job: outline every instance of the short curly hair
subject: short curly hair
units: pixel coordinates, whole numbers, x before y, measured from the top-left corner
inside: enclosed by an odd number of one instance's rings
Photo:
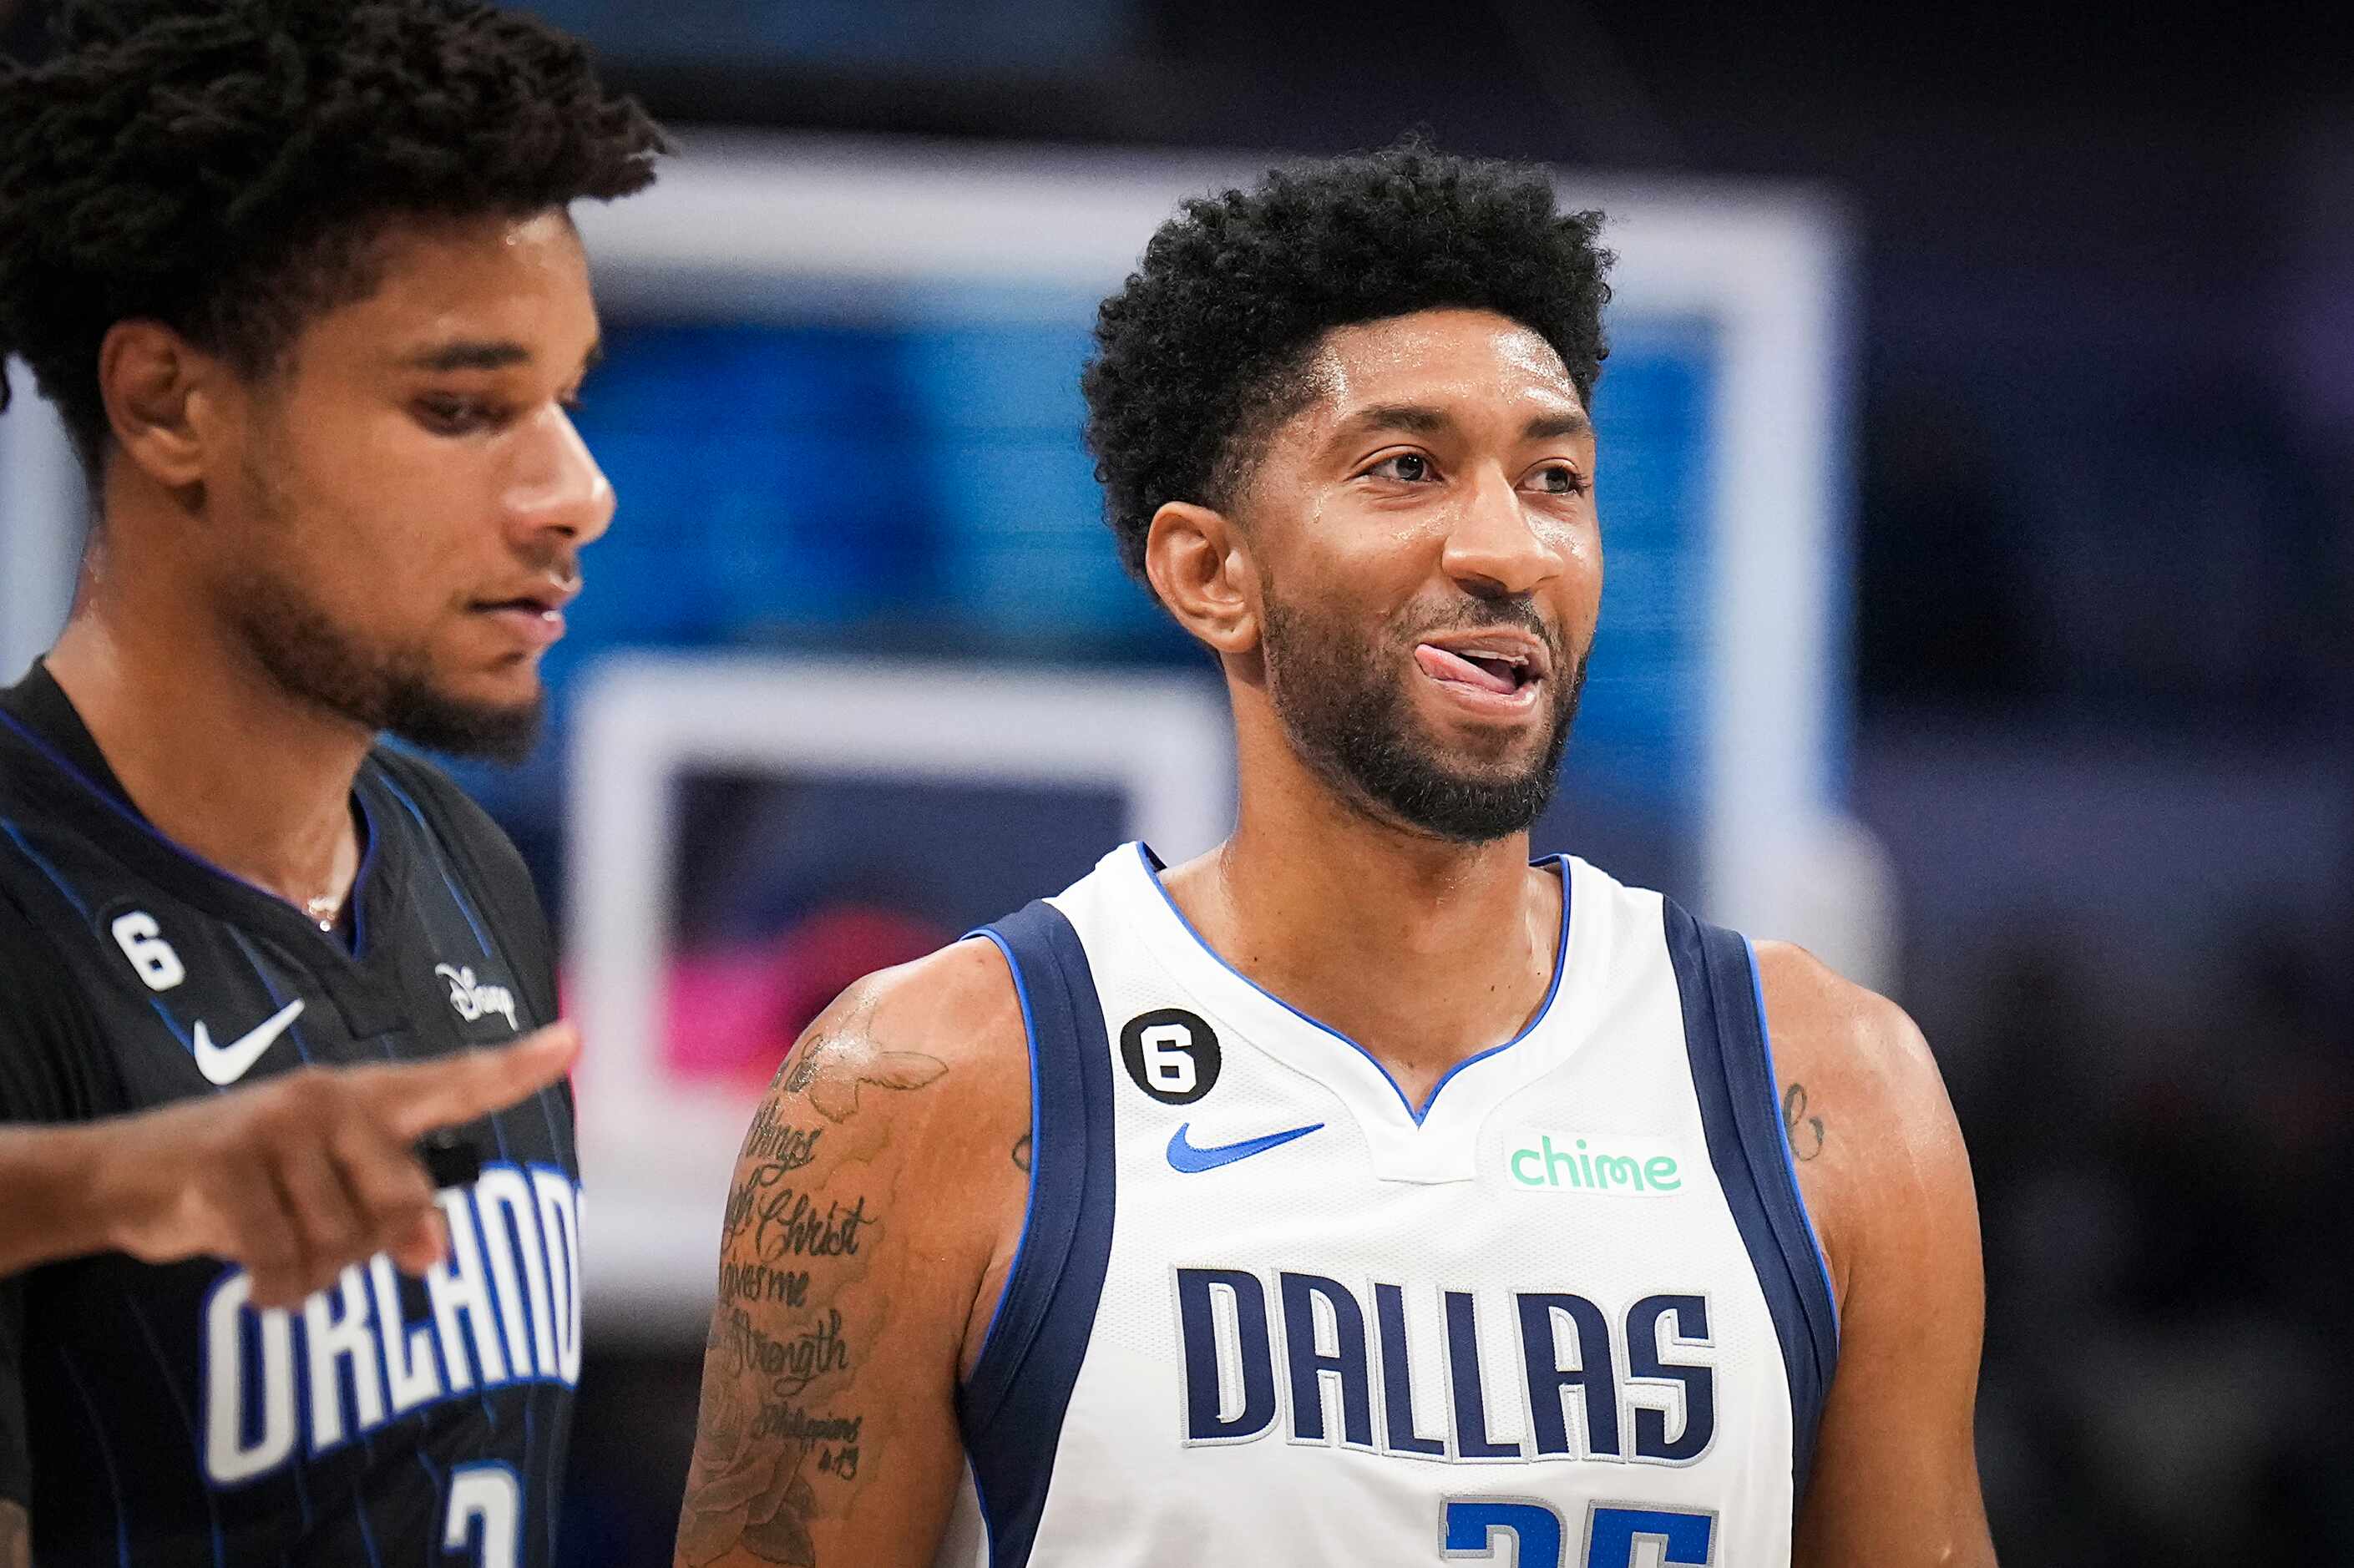
[[[366,296],[376,285],[373,245],[389,222],[535,213],[584,197],[612,199],[648,185],[665,138],[635,101],[603,90],[582,46],[535,21],[467,0],[68,0],[56,23],[57,53],[37,68],[0,64],[0,355],[19,355],[61,413],[89,471],[97,475],[109,428],[99,385],[98,349],[108,329],[123,319],[158,319],[252,375],[272,368],[314,313]]]
[[[1411,140],[1381,152],[1275,170],[1257,188],[1190,200],[1150,239],[1139,270],[1098,310],[1096,355],[1083,373],[1088,440],[1124,567],[1141,580],[1148,527],[1158,507],[1173,500],[1224,506],[1247,479],[1273,429],[1307,401],[1304,370],[1330,330],[1437,307],[1492,310],[1533,330],[1557,351],[1582,399],[1589,399],[1606,350],[1600,320],[1613,257],[1596,244],[1602,214],[1558,212],[1551,177],[1541,166],[1454,157]]]

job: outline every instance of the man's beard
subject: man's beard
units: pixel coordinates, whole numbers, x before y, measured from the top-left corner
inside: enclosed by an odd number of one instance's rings
[[[425,749],[514,764],[529,757],[543,726],[544,697],[538,694],[520,705],[489,705],[453,696],[437,686],[425,654],[411,648],[371,648],[342,629],[290,585],[265,569],[250,576],[231,593],[234,622],[253,656],[278,685],[291,695],[371,731],[387,732]]]
[[[1584,657],[1564,681],[1564,652],[1525,602],[1466,599],[1456,617],[1430,620],[1423,629],[1511,625],[1545,640],[1553,655],[1549,734],[1528,762],[1511,772],[1485,773],[1453,768],[1446,750],[1416,716],[1408,692],[1398,677],[1398,660],[1375,639],[1354,637],[1335,625],[1322,625],[1278,600],[1266,583],[1264,654],[1270,702],[1290,741],[1313,769],[1344,797],[1381,817],[1432,835],[1468,843],[1490,842],[1530,828],[1550,803],[1585,681]],[[1412,641],[1394,650],[1410,665]]]
[[[522,705],[488,705],[454,696],[437,686],[428,655],[419,647],[372,646],[345,629],[264,558],[230,585],[225,598],[229,620],[266,673],[289,695],[373,732],[387,732],[426,749],[514,764],[527,758],[539,737],[546,703],[542,691]],[[249,453],[244,467],[249,493],[259,511],[281,530],[288,526],[293,505],[266,457]]]

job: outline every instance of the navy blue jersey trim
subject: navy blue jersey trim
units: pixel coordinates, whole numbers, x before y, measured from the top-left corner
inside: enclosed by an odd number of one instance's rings
[[[1664,932],[1680,993],[1690,1063],[1713,1169],[1764,1293],[1782,1351],[1792,1405],[1794,1508],[1805,1496],[1820,1416],[1835,1368],[1838,1345],[1837,1313],[1822,1257],[1790,1166],[1751,951],[1741,935],[1700,922],[1670,899],[1665,901]]]
[[[1033,1153],[1030,1178],[1026,1185],[1024,1214],[1013,1261],[984,1333],[981,1352],[975,1359],[976,1379],[982,1369],[995,1364],[1002,1332],[1007,1322],[1007,1305],[1013,1295],[1013,1280],[1022,1276],[1038,1209],[1039,1186],[1035,1178],[1036,1150],[1040,1128],[1040,1065],[1036,1027],[1021,967],[1006,938],[995,930],[984,927],[967,933],[965,938],[984,938],[999,949],[1011,972],[1023,1020],[1030,1096],[1029,1135]]]
[[[1084,948],[1068,920],[1043,900],[981,932],[997,945],[1012,969],[1028,1034],[1033,1086],[1031,1190],[1022,1241],[974,1372],[958,1393],[959,1423],[988,1529],[991,1568],[1022,1568],[1028,1561],[1044,1504],[1064,1418],[1087,1350],[1105,1279],[1113,1234],[1115,1180],[1109,1043]]]
[[[1782,1136],[1777,1140],[1789,1192],[1798,1211],[1798,1221],[1807,1236],[1823,1287],[1823,1299],[1829,1304],[1834,1350],[1840,1338],[1840,1314],[1837,1293],[1825,1251],[1805,1205],[1786,1118]],[[1766,1065],[1766,1082],[1769,1091],[1776,1091],[1781,1081],[1776,1064],[1762,985],[1762,972],[1757,965],[1754,946],[1743,938],[1749,962],[1754,1006]],[[1783,1117],[1778,1092],[1775,1097],[1776,1118]]]

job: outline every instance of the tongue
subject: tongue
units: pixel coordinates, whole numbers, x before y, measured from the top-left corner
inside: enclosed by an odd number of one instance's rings
[[[1491,672],[1444,649],[1426,643],[1416,647],[1415,657],[1424,672],[1434,679],[1468,684],[1490,693],[1510,694],[1517,688],[1508,676]]]

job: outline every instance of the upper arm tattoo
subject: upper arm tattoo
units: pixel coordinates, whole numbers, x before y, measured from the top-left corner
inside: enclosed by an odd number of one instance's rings
[[[888,1234],[898,1177],[874,1165],[889,1135],[859,1123],[863,1090],[918,1092],[947,1075],[947,1065],[926,1054],[885,1048],[873,1035],[877,1000],[862,987],[843,998],[811,1028],[778,1075],[747,1134],[724,1214],[718,1293],[708,1337],[697,1439],[680,1522],[677,1562],[697,1568],[737,1551],[766,1563],[817,1568],[812,1522],[842,1510],[879,1462],[867,1414],[853,1386],[858,1366],[876,1353],[892,1309],[884,1294],[868,1288],[877,1239]]]
[[[0,1501],[0,1568],[31,1568],[29,1517],[25,1506],[12,1502]]]
[[[1808,1116],[1808,1096],[1804,1085],[1794,1081],[1788,1086],[1783,1097],[1783,1118],[1794,1158],[1801,1161],[1812,1160],[1821,1153],[1826,1139],[1826,1123],[1820,1116]]]
[[[831,1010],[815,1023],[780,1071],[779,1079],[786,1097],[802,1097],[828,1121],[841,1124],[857,1112],[862,1085],[901,1090],[924,1087],[947,1073],[946,1065],[926,1054],[884,1049],[872,1038],[872,1020],[879,1001],[873,994],[854,993],[836,1005],[848,1007],[847,1015],[835,1022]]]

